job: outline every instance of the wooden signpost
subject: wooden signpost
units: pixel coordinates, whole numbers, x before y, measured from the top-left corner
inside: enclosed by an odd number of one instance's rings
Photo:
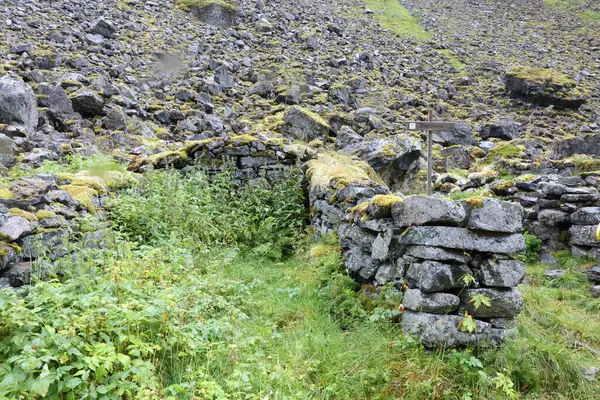
[[[419,131],[427,131],[428,133],[427,167],[427,195],[431,195],[432,191],[432,146],[433,132],[448,131],[454,130],[456,124],[455,122],[441,121],[433,121],[433,113],[431,109],[429,112],[428,121],[423,121],[407,122],[406,125],[407,129]]]

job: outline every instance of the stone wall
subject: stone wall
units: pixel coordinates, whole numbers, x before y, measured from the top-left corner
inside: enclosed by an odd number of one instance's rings
[[[78,218],[97,211],[104,204],[109,189],[104,180],[94,177],[66,174],[62,176],[40,175],[34,178],[23,178],[15,180],[8,188],[3,189],[0,198],[0,288],[21,286],[29,283],[33,265],[36,260],[41,259],[49,264],[54,262],[71,251],[73,245],[79,246],[97,245],[101,238],[101,230],[83,237],[77,234],[79,230]],[[77,243],[71,243],[76,239]]]
[[[270,180],[277,179],[285,168],[308,160],[316,156],[316,151],[308,146],[300,144],[290,144],[281,139],[270,139],[247,135],[226,137],[218,137],[197,141],[191,141],[178,150],[161,153],[136,160],[130,165],[129,170],[137,172],[144,172],[154,168],[164,168],[168,166],[179,168],[196,165],[211,173],[217,173],[229,167],[234,167],[238,178],[246,183],[263,176]]]
[[[523,210],[519,204],[490,199],[473,199],[467,202],[455,202],[439,197],[418,196],[402,197],[391,194],[386,187],[376,182],[360,181],[346,185],[334,180],[325,188],[319,187],[311,189],[310,198],[313,226],[317,232],[326,233],[336,229],[343,252],[347,271],[357,282],[379,286],[390,283],[400,290],[404,290],[402,325],[404,331],[420,337],[426,346],[462,346],[472,343],[500,344],[513,330],[516,316],[522,311],[523,300],[517,286],[525,274],[524,263],[510,256],[525,253],[525,242],[522,233]],[[470,333],[461,328],[466,315],[472,316],[477,329]],[[472,298],[480,294],[490,300],[491,306],[483,305],[475,309]]]
[[[541,260],[550,264],[556,263],[555,259],[548,253],[569,248],[575,257],[584,258],[600,258],[600,242],[596,237],[596,229],[600,221],[600,197],[598,193],[598,179],[593,176],[567,176],[547,175],[534,178],[530,181],[516,183],[520,192],[510,199],[520,203],[525,209],[524,229],[543,241],[543,252]]]

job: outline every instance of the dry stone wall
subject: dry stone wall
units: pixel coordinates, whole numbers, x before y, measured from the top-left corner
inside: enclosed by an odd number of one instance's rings
[[[336,230],[343,251],[347,273],[359,282],[377,286],[392,284],[398,289],[405,291],[403,304],[402,327],[405,332],[420,337],[426,346],[463,346],[474,343],[497,345],[513,332],[516,317],[523,309],[523,300],[517,286],[525,275],[524,263],[511,256],[525,253],[526,247],[522,233],[523,209],[519,204],[491,199],[478,199],[468,202],[455,202],[440,197],[412,196],[403,198],[389,193],[386,187],[374,182],[360,182],[342,185],[334,180],[326,189],[314,187],[310,194],[313,226],[320,234]],[[462,328],[465,315],[471,316],[476,326],[474,333]],[[482,305],[475,309],[473,299],[482,296],[490,300],[490,306]]]
[[[517,186],[520,192],[512,200],[517,200],[525,209],[524,229],[542,240],[544,253],[541,260],[551,264],[555,261],[549,253],[559,250],[570,248],[574,256],[580,258],[600,258],[600,241],[596,236],[597,227],[600,222],[600,196],[597,189],[598,183],[597,178],[591,176],[587,177],[573,176],[558,176],[549,175],[537,177],[527,182],[518,182]]]

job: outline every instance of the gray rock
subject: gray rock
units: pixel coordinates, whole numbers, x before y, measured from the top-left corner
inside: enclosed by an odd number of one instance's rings
[[[327,122],[320,116],[306,109],[297,106],[293,106],[288,108],[284,115],[285,125],[283,129],[285,133],[295,138],[308,142],[317,139],[326,140],[329,134],[330,128]]]
[[[0,270],[4,269],[11,265],[18,260],[20,256],[15,248],[11,246],[0,241]]]
[[[541,182],[538,184],[537,191],[540,195],[547,198],[556,199],[560,198],[563,193],[565,192],[566,188],[564,185],[554,182],[550,181],[548,182]]]
[[[375,284],[380,285],[384,285],[388,283],[394,283],[395,287],[401,288],[404,283],[404,278],[403,280],[404,272],[402,266],[396,267],[391,264],[385,264],[380,266],[379,266],[375,276]]]
[[[538,214],[538,220],[546,226],[559,227],[565,226],[569,225],[570,219],[569,214],[563,211],[552,209],[542,209]]]
[[[37,104],[34,92],[30,86],[19,80],[14,79],[7,75],[0,78],[0,123],[10,125],[20,125],[24,127],[28,133],[33,133],[38,123],[38,117]]]
[[[359,158],[368,162],[369,164],[388,185],[393,190],[399,185],[404,182],[404,178],[410,173],[415,171],[419,164],[419,160],[422,154],[421,149],[421,143],[417,140],[405,134],[395,135],[387,138],[377,139],[365,139],[361,137],[349,128],[345,127],[339,131],[339,138],[336,139],[336,145],[342,152],[352,154],[357,154]]]
[[[481,139],[497,138],[508,141],[518,138],[522,135],[522,125],[513,121],[509,119],[505,119],[498,122],[492,123],[483,127],[480,133]]]
[[[505,335],[505,331],[500,329],[493,329],[491,324],[475,319],[476,331],[472,333],[462,332],[459,327],[464,318],[457,315],[441,315],[404,311],[402,318],[402,328],[405,334],[419,337],[425,347],[431,348],[440,347],[462,347],[473,344],[488,344],[494,346],[499,345],[504,339]]]
[[[229,28],[234,24],[235,18],[235,9],[232,7],[227,7],[217,3],[211,3],[204,7],[193,7],[190,11],[191,14],[205,24],[225,29]]]
[[[103,104],[103,99],[94,92],[90,90],[82,90],[71,97],[72,106],[75,111],[80,113],[82,116],[86,116],[93,117],[102,114]]]
[[[413,311],[437,314],[446,314],[455,310],[458,308],[460,301],[459,297],[448,293],[423,293],[417,289],[408,289],[404,295],[403,304],[405,309]]]
[[[434,138],[434,142],[442,144],[444,146],[462,145],[469,146],[473,144],[475,140],[473,134],[471,125],[464,123],[457,123],[455,129],[452,131],[435,133]]]
[[[338,238],[340,243],[343,248],[350,248],[357,247],[361,249],[362,251],[370,253],[372,250],[373,244],[377,236],[373,233],[362,229],[356,225],[340,224],[338,228]]]
[[[48,94],[48,107],[50,112],[52,116],[62,127],[66,127],[66,122],[74,118],[74,111],[72,103],[70,99],[65,91],[60,85],[56,85]]]
[[[573,225],[569,228],[569,232],[571,236],[571,245],[577,245],[595,247],[600,247],[600,242],[596,238],[596,226],[590,225]]]
[[[599,298],[600,296],[600,285],[595,285],[590,288],[590,292],[593,298]]]
[[[24,259],[34,260],[40,257],[46,257],[53,261],[54,261],[68,253],[68,244],[69,232],[64,229],[52,229],[39,234],[22,237],[19,242],[23,251],[22,255]]]
[[[517,288],[503,289],[480,288],[478,289],[466,289],[460,294],[461,306],[459,310],[460,315],[463,311],[467,311],[476,318],[510,318],[515,317],[523,310],[523,299],[521,294]],[[483,295],[490,299],[491,306],[487,306],[483,303],[477,310],[471,301],[472,296]]]
[[[106,38],[112,38],[117,29],[112,21],[103,18],[99,18],[94,24],[91,30],[91,33],[100,35]]]
[[[13,155],[14,153],[14,141],[10,138],[5,135],[0,133],[0,154],[5,155]]]
[[[506,234],[476,233],[464,228],[437,226],[415,226],[408,228],[406,233],[401,238],[401,242],[408,245],[419,245],[450,248],[455,249],[473,250],[477,251],[506,254],[525,254],[526,247],[523,235],[519,234]]]
[[[19,262],[12,265],[4,274],[4,278],[8,279],[9,283],[11,287],[19,287],[30,283],[32,266],[31,262]]]
[[[256,94],[262,97],[268,97],[273,91],[273,86],[272,82],[268,81],[261,81],[254,84],[249,90],[247,94],[252,95]]]
[[[575,81],[554,81],[546,79],[542,80],[527,78],[527,73],[521,74],[522,70],[513,69],[505,74],[505,86],[507,93],[513,97],[522,98],[533,103],[543,106],[553,105],[558,107],[576,109],[586,102],[586,97],[580,95],[575,91],[576,85]]]
[[[481,284],[490,287],[513,287],[518,285],[525,276],[525,270],[524,263],[518,260],[496,256],[492,256],[483,262],[480,267],[479,279]]]
[[[550,227],[545,225],[538,221],[533,221],[525,220],[524,223],[524,230],[529,233],[534,235],[541,240],[557,240],[560,234],[560,229],[557,227]]]
[[[418,288],[423,292],[437,292],[457,288],[461,288],[465,285],[461,278],[466,275],[473,275],[471,270],[464,264],[447,264],[429,260],[418,263],[412,263],[407,272],[407,278],[409,286]]]
[[[552,279],[560,278],[566,275],[567,271],[566,270],[558,269],[546,269],[543,274],[545,278]]]
[[[106,117],[103,118],[102,122],[104,127],[108,130],[124,130],[126,127],[126,117],[122,109],[118,108],[113,108],[107,113]]]
[[[600,282],[600,264],[598,264],[586,270],[587,279],[593,282]]]
[[[512,233],[520,232],[523,227],[523,210],[519,203],[506,202],[493,199],[488,199],[483,202],[483,206],[478,208],[476,207],[470,208],[470,210],[467,222],[467,227],[471,229],[493,232]],[[465,208],[469,207],[466,203]]]
[[[405,246],[400,243],[397,236],[391,231],[379,233],[376,239],[374,240],[372,245],[371,256],[374,260],[381,261],[396,259],[403,254],[405,250]]]
[[[14,200],[30,200],[43,195],[49,190],[56,187],[55,181],[32,178],[21,178],[12,182],[11,188]]]
[[[397,226],[404,227],[436,223],[446,224],[459,225],[464,221],[466,214],[465,210],[460,203],[432,197],[419,195],[420,196],[411,196],[406,198],[402,201],[395,204],[392,209],[392,215]]]
[[[595,366],[586,366],[581,368],[582,374],[583,379],[590,382],[594,382],[595,381],[597,376],[600,371],[600,368],[599,368]]]
[[[426,260],[447,261],[453,261],[461,263],[467,263],[469,260],[469,258],[464,252],[456,250],[452,250],[439,247],[417,246],[409,246],[406,251],[406,255]]]
[[[4,223],[0,228],[0,238],[5,238],[11,241],[15,241],[20,237],[31,233],[33,229],[33,224],[25,218],[18,216],[10,216]]]
[[[556,266],[560,265],[560,263],[556,257],[551,254],[547,252],[542,252],[539,257],[539,261],[542,263],[547,265]]]
[[[347,271],[353,278],[361,283],[367,283],[372,281],[375,277],[377,271],[377,267],[373,262],[370,256],[362,252],[359,248],[355,247],[345,254],[346,256],[346,261],[345,263]]]

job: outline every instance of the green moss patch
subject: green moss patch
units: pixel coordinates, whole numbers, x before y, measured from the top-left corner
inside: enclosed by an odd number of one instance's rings
[[[204,8],[213,5],[217,5],[227,9],[233,12],[237,11],[237,5],[235,1],[229,0],[176,0],[175,5],[183,10],[188,11],[194,8]]]
[[[408,36],[420,39],[428,39],[431,35],[423,29],[416,19],[412,16],[408,10],[399,4],[398,0],[364,0],[365,5],[373,11],[375,17],[384,28],[390,31],[404,36]]]

